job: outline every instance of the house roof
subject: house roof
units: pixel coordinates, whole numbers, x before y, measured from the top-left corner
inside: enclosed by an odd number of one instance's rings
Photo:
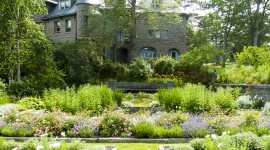
[[[59,5],[58,0],[45,0],[45,2],[52,4],[54,5],[50,8],[50,9],[47,16],[43,17],[43,19],[48,19],[53,18],[70,15],[75,14],[76,14],[77,8],[77,4],[87,3],[88,4],[100,5],[101,8],[105,8],[105,5],[104,0],[71,0],[71,4],[70,8],[66,9],[59,10]],[[137,0],[137,4],[135,5],[143,5],[147,7],[151,7],[151,0]],[[175,7],[172,9],[166,11],[166,13],[175,12],[182,13],[180,14],[185,14],[182,8],[182,7],[178,6],[180,7]],[[177,5],[175,1],[173,0],[166,0],[163,2],[170,3],[176,5]],[[140,12],[140,10],[137,10],[137,12]]]

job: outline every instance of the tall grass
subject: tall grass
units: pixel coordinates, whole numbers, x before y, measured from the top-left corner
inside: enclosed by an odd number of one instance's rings
[[[198,114],[206,111],[210,111],[211,110],[213,105],[217,105],[223,110],[230,111],[234,109],[235,109],[235,102],[238,96],[240,91],[235,89],[229,88],[225,89],[221,88],[218,88],[216,92],[212,91],[208,89],[204,86],[203,85],[187,84],[182,88],[166,89],[162,89],[158,91],[158,96],[160,103],[160,104],[164,106],[166,111],[176,110],[179,109],[183,111],[195,114]]]
[[[64,90],[58,89],[50,89],[45,91],[44,94],[43,99],[45,104],[48,109],[52,109],[57,108],[63,111],[68,112],[75,114],[76,112],[85,111],[89,111],[93,114],[99,114],[103,112],[105,108],[112,106],[113,102],[112,98],[113,94],[112,91],[105,86],[97,86],[85,85],[80,87],[76,91],[75,87],[68,88]]]

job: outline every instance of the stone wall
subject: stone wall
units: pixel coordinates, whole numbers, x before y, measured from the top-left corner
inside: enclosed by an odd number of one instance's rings
[[[84,3],[80,3],[78,4],[77,5],[77,39],[80,39],[84,37],[83,35],[85,24],[86,26],[85,17],[86,16],[87,16],[89,12],[89,8],[90,4]]]
[[[109,83],[109,88],[111,88],[113,90],[120,89],[125,91],[134,92],[140,92],[138,91],[147,92],[155,92],[159,89],[166,88],[174,88],[174,81],[169,81],[166,83],[153,83],[135,82],[117,82],[114,80],[110,80]]]
[[[77,31],[77,27],[76,14],[71,15],[65,16],[53,18],[45,20],[44,21],[45,32],[49,37],[58,42],[71,41],[76,41],[77,37],[76,39]],[[65,20],[67,20],[70,19],[71,21],[71,31],[69,32],[65,32]],[[60,29],[60,33],[55,33],[54,30],[54,25],[55,21],[60,21],[60,25],[61,25]]]
[[[258,84],[254,85],[246,84],[214,84],[214,86],[229,87],[235,88],[238,87],[242,89],[241,92],[243,94],[247,94],[251,96],[252,98],[256,97],[257,98],[262,98],[263,101],[270,101],[270,84]]]

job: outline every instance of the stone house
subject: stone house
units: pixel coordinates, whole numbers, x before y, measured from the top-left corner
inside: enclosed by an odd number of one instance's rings
[[[118,40],[123,40],[122,44],[113,46],[113,47],[102,50],[102,54],[105,59],[112,59],[121,62],[125,63],[129,62],[132,58],[140,56],[146,58],[154,58],[158,57],[162,55],[168,55],[175,59],[177,59],[182,54],[186,52],[186,22],[188,18],[188,15],[183,13],[179,13],[182,17],[181,23],[177,24],[169,24],[163,27],[158,30],[154,30],[150,27],[146,25],[144,21],[138,21],[136,25],[136,33],[138,33],[134,41],[134,47],[130,48],[129,44],[126,44],[124,36],[119,35],[117,36]],[[45,33],[51,37],[54,41],[59,42],[71,41],[72,42],[83,38],[83,30],[87,21],[87,14],[90,5],[96,5],[100,4],[100,0],[45,0],[46,5],[48,10],[48,15],[43,17],[43,22],[45,29]]]

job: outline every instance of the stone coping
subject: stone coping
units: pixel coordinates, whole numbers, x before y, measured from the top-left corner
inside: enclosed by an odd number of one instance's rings
[[[47,139],[62,140],[71,141],[80,139],[81,140],[86,142],[87,143],[160,143],[164,144],[171,143],[186,143],[192,140],[192,138],[162,138],[158,139],[140,138],[54,138],[56,137],[50,138],[50,137]],[[36,138],[34,137],[2,137],[6,140],[14,140],[20,142],[26,141],[27,140],[31,138]],[[40,138],[39,136],[38,138]]]

